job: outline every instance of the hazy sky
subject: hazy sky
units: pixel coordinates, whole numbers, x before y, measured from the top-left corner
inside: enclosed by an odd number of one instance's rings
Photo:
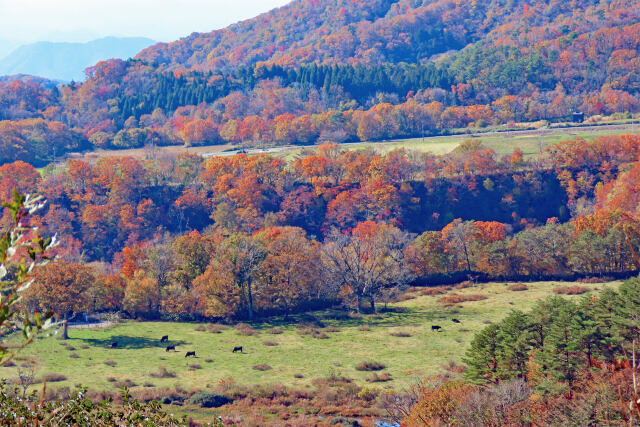
[[[107,35],[148,37],[158,41],[172,41],[194,32],[206,32],[224,27],[240,20],[246,19],[288,3],[291,0],[0,0],[0,39],[28,42],[37,41],[86,41]]]

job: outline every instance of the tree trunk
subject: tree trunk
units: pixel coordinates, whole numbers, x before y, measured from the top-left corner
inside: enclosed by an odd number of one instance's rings
[[[370,304],[371,312],[375,314],[376,313],[376,309],[374,297],[372,296],[370,296],[369,299]]]
[[[359,293],[357,296],[357,313],[361,313],[362,311],[362,297]]]
[[[252,286],[250,280],[247,284],[248,307],[249,320],[253,322],[253,309],[252,290]]]
[[[68,332],[68,314],[66,314],[64,315],[63,326],[63,333],[61,339],[65,340],[69,339]]]

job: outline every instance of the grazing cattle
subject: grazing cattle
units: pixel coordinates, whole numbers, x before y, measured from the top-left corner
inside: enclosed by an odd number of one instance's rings
[[[168,341],[168,335],[166,335],[162,337],[160,342],[163,343]]]
[[[431,327],[432,331],[438,331],[442,329],[442,327],[437,325],[434,325]]]
[[[190,351],[185,354],[185,358],[188,357],[196,357],[196,352],[194,351]]]
[[[117,348],[118,346],[118,342],[112,342],[111,344],[111,348]]]
[[[241,346],[237,347],[234,347],[233,352],[234,353],[238,352],[238,351],[242,353],[243,353],[243,347]]]
[[[176,350],[175,346],[171,345],[172,346],[167,346],[166,348],[166,352],[172,351],[176,351]]]
[[[460,324],[461,322],[461,321],[455,318],[453,318],[452,321],[457,324]]]

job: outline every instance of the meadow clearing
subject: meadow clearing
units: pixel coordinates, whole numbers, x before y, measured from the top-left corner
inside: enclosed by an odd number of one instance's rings
[[[541,148],[566,140],[580,138],[590,141],[599,137],[618,135],[629,133],[636,134],[640,133],[640,125],[634,124],[615,124],[592,127],[578,127],[502,132],[465,133],[448,136],[438,136],[370,142],[343,143],[341,147],[348,150],[372,149],[382,154],[400,148],[420,152],[426,152],[438,155],[449,153],[464,141],[471,138],[480,140],[486,146],[494,150],[500,155],[511,154],[516,147],[520,148],[525,156],[532,156],[538,154]],[[207,157],[223,155],[231,155],[237,153],[237,148],[229,144],[222,145],[185,147],[180,145],[175,146],[118,150],[98,150],[72,155],[71,158],[94,162],[102,157],[129,156],[140,159],[151,158],[161,158],[162,156],[189,153]],[[317,146],[285,146],[260,149],[247,149],[250,154],[264,152],[289,160],[295,159],[306,152],[315,150]]]
[[[350,315],[343,311],[330,310],[292,317],[285,323],[281,317],[268,322],[240,326],[190,323],[125,321],[111,327],[90,329],[70,329],[70,340],[60,341],[54,331],[46,332],[21,353],[14,366],[0,367],[0,376],[12,382],[16,381],[20,369],[32,362],[37,380],[58,375],[56,382],[46,387],[85,385],[90,389],[115,391],[124,384],[135,390],[154,387],[181,387],[185,389],[208,389],[231,377],[238,384],[281,384],[302,389],[311,388],[315,379],[337,376],[347,377],[360,385],[368,384],[374,373],[355,368],[360,362],[369,361],[384,365],[376,374],[389,374],[390,379],[375,385],[390,390],[401,390],[415,383],[418,378],[437,374],[459,364],[474,334],[490,323],[501,320],[512,308],[526,311],[542,298],[577,284],[566,282],[542,282],[526,283],[526,290],[514,290],[513,283],[494,282],[463,288],[413,288],[385,310],[382,304],[378,315]],[[594,284],[578,284],[585,296],[611,286],[617,287],[620,281]],[[166,352],[160,337],[169,334],[170,344],[176,346],[177,352]],[[185,351],[196,351],[197,358],[185,358]],[[244,353],[232,353],[234,346],[243,346]],[[432,325],[442,326],[442,332],[432,332]],[[118,342],[118,348],[111,348],[112,342]],[[452,323],[453,318],[460,320],[460,324]]]

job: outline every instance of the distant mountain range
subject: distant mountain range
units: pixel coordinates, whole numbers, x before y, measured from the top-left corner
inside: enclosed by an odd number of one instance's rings
[[[84,71],[86,67],[93,65],[102,60],[114,58],[125,59],[132,57],[141,50],[155,43],[153,40],[145,38],[125,38],[108,37],[85,43],[65,43],[39,42],[21,46],[16,49],[7,56],[0,60],[0,75],[28,74],[62,81],[80,81],[85,79]]]

